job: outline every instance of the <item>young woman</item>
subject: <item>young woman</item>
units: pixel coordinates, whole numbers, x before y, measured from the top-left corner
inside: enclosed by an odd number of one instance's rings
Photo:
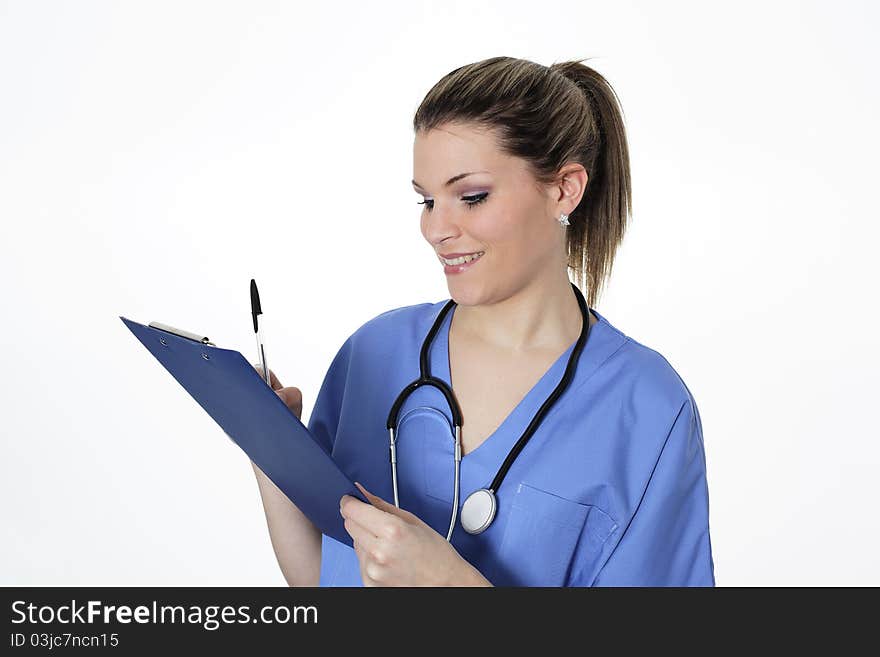
[[[290,585],[471,586],[714,585],[705,458],[699,412],[688,388],[662,354],[630,338],[592,308],[608,275],[631,208],[629,159],[622,115],[612,88],[600,74],[578,61],[545,66],[505,56],[457,68],[438,82],[425,97],[414,118],[414,188],[422,197],[421,231],[446,278],[451,299],[393,309],[369,320],[347,339],[330,365],[309,421],[310,430],[347,474],[361,485],[370,505],[346,495],[339,506],[355,548],[323,536],[256,467],[273,544],[282,569]],[[298,415],[301,411],[301,392],[272,378],[272,385]]]

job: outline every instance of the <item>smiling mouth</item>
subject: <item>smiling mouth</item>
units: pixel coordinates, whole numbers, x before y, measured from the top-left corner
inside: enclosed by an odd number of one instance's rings
[[[474,261],[480,258],[485,252],[476,252],[476,253],[451,259],[447,259],[438,255],[438,257],[444,265],[451,266],[459,265]]]

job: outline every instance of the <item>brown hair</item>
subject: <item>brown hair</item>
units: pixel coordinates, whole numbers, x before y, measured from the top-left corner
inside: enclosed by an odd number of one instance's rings
[[[508,57],[494,57],[457,68],[446,75],[429,90],[416,112],[413,123],[414,132],[428,131],[448,123],[474,124],[477,128],[494,131],[501,152],[524,159],[538,184],[552,184],[556,179],[560,168],[568,162],[580,163],[588,173],[588,181],[582,199],[569,218],[571,225],[566,229],[569,266],[589,305],[594,305],[611,271],[615,253],[623,237],[632,207],[629,157],[622,112],[616,94],[604,77],[581,62],[588,58],[545,66],[526,60]]]

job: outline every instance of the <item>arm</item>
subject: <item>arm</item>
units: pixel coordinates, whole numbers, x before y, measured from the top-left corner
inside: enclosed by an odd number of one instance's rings
[[[258,466],[250,461],[256,476],[270,536],[271,543],[283,575],[289,586],[319,586],[321,554],[321,534],[311,521],[307,518]],[[302,408],[302,395],[300,389],[293,387],[283,387],[276,374],[269,369],[271,386],[297,418],[301,418]],[[254,365],[255,369],[262,374],[261,365]]]
[[[288,584],[293,587],[300,586],[318,586],[319,582],[321,559],[321,533],[315,526],[263,472],[257,465],[251,462],[258,482],[273,549],[282,572]]]
[[[642,497],[631,520],[592,584],[596,586],[715,586],[715,581],[709,529],[709,506],[705,455],[700,417],[693,398],[689,395],[679,410],[666,439]]]
[[[494,585],[487,579],[474,567],[468,582],[463,584],[463,586],[478,587],[493,587]]]
[[[272,481],[252,461],[252,466],[256,475],[268,525],[272,546],[283,575],[290,586],[318,586],[320,581],[322,536],[320,531]],[[311,434],[328,453],[332,452],[347,374],[351,343],[350,337],[339,351],[329,367],[313,408],[308,427]],[[297,417],[301,417],[302,399],[300,391],[295,388],[283,388],[270,368],[270,378],[273,387],[281,396]]]

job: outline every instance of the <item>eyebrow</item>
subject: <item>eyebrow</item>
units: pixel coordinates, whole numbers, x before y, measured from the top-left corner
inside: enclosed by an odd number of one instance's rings
[[[457,181],[471,175],[478,173],[490,173],[487,171],[476,171],[472,172],[467,172],[458,174],[449,179],[444,185],[444,187],[448,187]],[[412,180],[412,185],[418,189],[423,190],[423,188],[414,180]]]

